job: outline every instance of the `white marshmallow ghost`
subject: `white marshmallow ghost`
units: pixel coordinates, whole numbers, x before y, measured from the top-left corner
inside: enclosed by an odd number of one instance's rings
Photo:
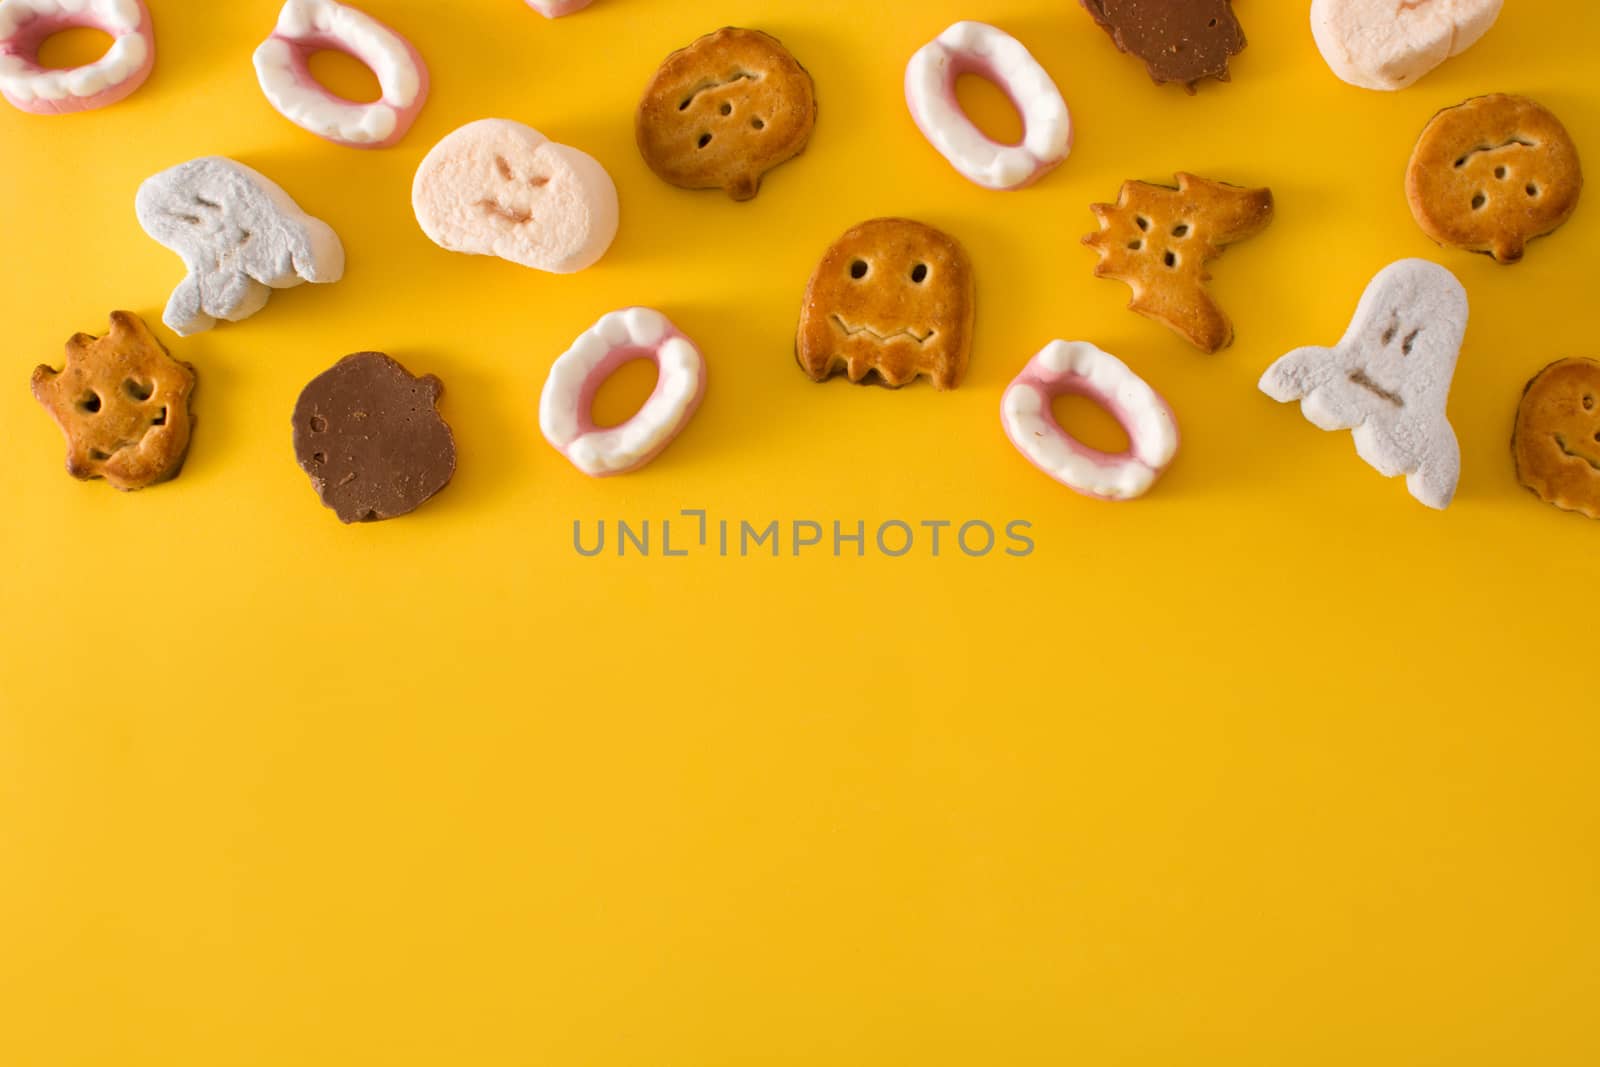
[[[1283,356],[1266,371],[1260,382],[1261,391],[1281,402],[1300,400],[1305,418],[1324,430],[1352,429],[1358,455],[1387,478],[1405,474],[1411,495],[1430,508],[1443,509],[1451,502],[1459,479],[1460,455],[1457,440],[1446,414],[1448,395],[1468,319],[1468,300],[1464,288],[1451,272],[1429,261],[1410,259],[1390,264],[1368,284],[1344,338],[1334,348],[1304,347]]]
[[[151,237],[181,256],[189,272],[171,296],[162,320],[182,337],[215,327],[218,319],[234,322],[248,317],[265,307],[272,289],[338,281],[344,273],[345,253],[337,234],[324,222],[306,214],[283,189],[251,168],[222,157],[203,157],[164,171],[142,183],[135,201],[140,224]]]
[[[1504,0],[1312,0],[1311,19],[1314,38],[1328,66],[1343,81],[1363,88],[1391,91],[1409,87],[1439,65],[1475,44],[1494,25]]]
[[[552,19],[575,13],[589,6],[594,0],[527,0],[528,5],[547,18]]]

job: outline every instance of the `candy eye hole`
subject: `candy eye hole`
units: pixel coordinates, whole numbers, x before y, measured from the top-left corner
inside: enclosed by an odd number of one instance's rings
[[[101,410],[102,404],[101,398],[98,393],[89,390],[78,402],[79,410],[89,414],[96,414]]]
[[[123,383],[123,390],[130,399],[136,402],[148,401],[153,394],[153,386],[148,383],[144,383],[132,378],[128,378]]]
[[[864,278],[869,273],[869,265],[863,260],[858,259],[852,262],[850,269],[850,274],[853,279],[859,280]]]
[[[929,269],[927,265],[922,263],[917,263],[913,268],[910,275],[912,282],[919,285],[926,281],[929,274]]]
[[[1591,411],[1595,408],[1596,398],[1592,395],[1585,395],[1582,399],[1582,406],[1585,411]]]

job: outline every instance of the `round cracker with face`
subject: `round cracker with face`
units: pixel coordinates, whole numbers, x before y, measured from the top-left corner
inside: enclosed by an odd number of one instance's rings
[[[816,120],[817,108],[813,79],[779,41],[763,32],[729,27],[703,37],[669,56],[647,87],[636,114],[636,140],[646,164],[667,183],[687,189],[724,189],[734,200],[749,200],[757,196],[764,174],[804,152]]]
[[[1518,412],[1512,447],[1519,482],[1549,504],[1600,519],[1600,361],[1573,358],[1561,360],[1543,369],[1526,387]]]
[[[1576,208],[1584,180],[1575,144],[1556,116],[1533,100],[1502,93],[1474,98],[1437,114],[1424,130],[1414,150],[1407,173],[1407,194],[1414,216],[1425,233],[1439,244],[1488,254],[1502,264],[1521,260],[1528,240],[1549,234],[1566,222]]]
[[[869,221],[850,229],[827,251],[808,285],[799,326],[796,351],[799,364],[814,381],[823,381],[843,370],[854,383],[875,375],[885,386],[900,387],[925,374],[938,390],[955,389],[968,366],[975,312],[975,285],[971,263],[963,247],[953,237],[925,224],[908,219],[886,218]]]

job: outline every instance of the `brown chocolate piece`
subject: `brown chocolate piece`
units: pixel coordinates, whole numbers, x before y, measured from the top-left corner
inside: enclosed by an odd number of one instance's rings
[[[68,440],[67,472],[82,480],[103,477],[118,490],[137,490],[178,475],[189,447],[192,420],[188,404],[196,381],[192,366],[173,360],[139,316],[120,310],[110,315],[110,332],[101,338],[79,333],[67,342],[65,367],[60,372],[42,364],[34,371],[31,384],[34,397],[48,410]]]
[[[1232,8],[1232,0],[1080,0],[1083,6],[1112,39],[1118,49],[1143,59],[1151,76],[1158,84],[1178,82],[1192,95],[1198,82],[1206,78],[1229,81],[1229,59],[1246,48],[1246,37]]]
[[[304,387],[292,418],[295,454],[325,505],[335,510],[342,523],[377,521],[408,514],[445,487],[455,471],[456,457],[452,433],[436,409],[443,386],[436,376],[414,377],[402,365],[383,353],[367,352],[348,355]]]

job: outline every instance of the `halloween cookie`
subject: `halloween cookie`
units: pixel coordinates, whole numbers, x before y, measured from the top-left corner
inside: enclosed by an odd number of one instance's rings
[[[293,411],[293,442],[297,459],[322,501],[345,523],[379,521],[412,512],[446,486],[455,472],[456,454],[452,432],[436,409],[444,387],[436,376],[414,377],[399,363],[383,353],[365,352],[347,356],[305,386]]]
[[[528,5],[547,18],[552,19],[575,13],[588,7],[595,0],[527,0]]]
[[[1229,80],[1229,60],[1246,48],[1246,38],[1232,8],[1232,0],[1080,0],[1086,10],[1110,36],[1118,49],[1144,60],[1151,78],[1159,84],[1178,82],[1192,95],[1201,79]]]
[[[1518,480],[1542,500],[1564,510],[1576,511],[1592,519],[1600,519],[1600,362],[1588,359],[1564,359],[1546,367],[1527,384],[1517,413],[1512,449]]]
[[[426,236],[447,250],[478,255],[492,255],[533,269],[569,274],[593,265],[607,252],[618,230],[619,206],[616,187],[602,164],[578,149],[553,142],[534,129],[510,120],[484,119],[468,124],[445,137],[424,159],[415,176],[412,196],[415,215]]]
[[[954,24],[913,56],[906,70],[905,91],[912,117],[927,139],[961,174],[982,187],[1003,190],[1020,189],[1035,182],[1065,161],[1072,145],[1073,131],[1068,109],[1056,84],[1031,54],[1017,39],[985,23],[965,21]],[[1023,119],[1024,134],[1020,145],[1002,145],[989,138],[964,113],[955,95],[956,80],[964,74],[975,74],[990,80],[1005,92]]]
[[[1467,50],[1489,30],[1499,14],[1503,0],[1377,0],[1311,0],[1311,21],[1314,39],[1329,68],[1342,80],[1357,87],[1391,91],[1408,87],[1448,59]]]
[[[151,16],[143,0],[5,0],[0,3],[0,95],[19,110],[39,114],[64,114],[106,107],[127,97],[143,85],[154,67],[155,40]],[[109,35],[113,41],[101,59],[72,69],[50,69],[39,62],[39,51],[44,42],[55,34],[76,27],[89,27]]]
[[[222,157],[205,157],[174,167],[145,181],[137,192],[136,213],[147,234],[182,257],[189,273],[172,294],[163,317],[166,324],[182,337],[212,328],[219,319],[236,323],[264,308],[273,289],[339,281],[344,271],[344,250],[338,237],[327,224],[306,214],[279,186],[250,168]]]
[[[1270,189],[1246,189],[1179,172],[1176,188],[1132,181],[1123,184],[1117,203],[1091,205],[1102,229],[1082,239],[1100,255],[1094,275],[1126,282],[1133,291],[1129,309],[1166,325],[1206,353],[1215,352],[1233,343],[1233,325],[1206,289],[1207,264],[1230,245],[1259,233],[1273,221],[1274,200]]]
[[[925,374],[939,391],[956,388],[968,366],[975,311],[975,286],[972,266],[964,249],[953,237],[919,222],[895,217],[868,221],[847,231],[825,254],[806,290],[797,337],[797,359],[802,369],[818,383],[843,370],[854,383],[875,374],[884,385],[900,387]]]
[[[702,401],[707,379],[705,362],[698,348],[661,313],[647,308],[636,307],[610,313],[579,337],[551,368],[540,401],[540,426],[547,440],[580,470],[592,476],[622,474],[644,467],[663,451],[690,422]],[[601,384],[618,368],[639,358],[655,363],[658,372],[656,388],[636,414],[620,425],[603,429],[592,420],[592,405]]]
[[[764,175],[804,151],[816,121],[817,105],[812,77],[775,38],[758,31],[729,27],[710,34],[668,57],[647,87],[636,114],[636,140],[645,162],[663,181],[687,189],[723,189],[736,201],[756,197]]]
[[[1446,269],[1423,259],[1397,261],[1377,274],[1366,289],[1344,338],[1334,348],[1304,347],[1283,356],[1264,373],[1259,388],[1278,402],[1300,401],[1304,417],[1323,430],[1352,429],[1358,455],[1387,478],[1405,474],[1411,495],[1430,508],[1444,509],[1453,498],[1460,472],[1460,455],[1456,437],[1446,415],[1448,395],[1468,319],[1468,296],[1458,280]]]
[[[1165,400],[1120,360],[1088,343],[1056,341],[1037,354],[1007,389],[1002,399],[1002,423],[1009,439],[1022,455],[1046,474],[1079,493],[1098,499],[1120,501],[1143,496],[1173,461],[1179,442],[1176,420]],[[1061,395],[1082,395],[1101,405],[1115,417],[1129,437],[1129,449],[1111,455],[1083,444],[1064,431],[1052,413],[1051,403]]]
[[[1557,230],[1575,211],[1584,181],[1576,147],[1563,125],[1551,112],[1530,99],[1498,93],[1472,99],[1437,114],[1425,128],[1413,152],[1406,178],[1407,196],[1414,216],[1425,233],[1439,244],[1488,254],[1501,263],[1515,263],[1523,257],[1526,242]]]
[[[352,6],[332,0],[286,0],[272,35],[255,50],[254,63],[260,87],[274,109],[299,127],[335,143],[354,148],[386,148],[402,139],[422,110],[429,92],[429,71],[417,50],[398,32]],[[309,57],[322,49],[342,52],[366,64],[376,76],[383,92],[379,101],[358,104],[332,94],[309,72]]]
[[[67,470],[73,477],[84,480],[103,477],[118,490],[135,490],[175,477],[181,468],[191,439],[190,398],[196,382],[192,367],[172,359],[140,318],[126,311],[112,312],[109,333],[101,338],[79,333],[67,342],[65,367],[60,372],[42,364],[32,373],[32,393],[57,423],[67,439]]]

